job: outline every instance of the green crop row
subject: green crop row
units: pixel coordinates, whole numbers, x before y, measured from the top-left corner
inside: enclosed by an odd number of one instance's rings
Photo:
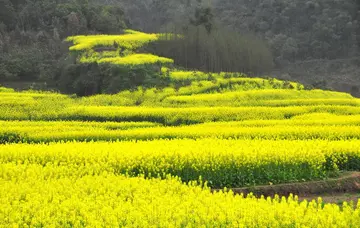
[[[76,140],[81,141],[104,140],[117,140],[120,133],[125,130],[137,128],[146,128],[159,126],[159,124],[146,122],[85,122],[73,121],[69,122],[65,121],[56,121],[52,122],[38,121],[0,121],[0,143],[29,142],[39,142],[62,141],[71,141]]]
[[[18,105],[2,106],[0,110],[0,120],[66,120],[89,121],[114,121],[121,122],[125,121],[142,122],[155,122],[170,125],[192,124],[199,123],[219,121],[267,120],[279,120],[288,119],[305,114],[318,113],[328,113],[338,115],[356,115],[360,114],[360,107],[353,106],[337,105],[302,106],[280,107],[192,107],[182,108],[140,107],[125,107],[103,106],[70,106],[65,103],[54,103],[49,101],[35,105]]]
[[[171,104],[181,106],[280,106],[313,105],[349,105],[360,106],[360,100],[352,98],[350,94],[336,92],[317,90],[308,91],[302,90],[276,90],[276,92],[272,89],[268,89],[266,90],[260,90],[242,91],[208,94],[200,94],[185,96],[170,96],[163,100],[163,104]]]
[[[192,139],[207,138],[211,137],[227,139],[229,138],[246,139],[290,140],[310,140],[314,139],[333,140],[339,140],[360,139],[360,124],[358,119],[356,126],[349,120],[349,125],[329,121],[316,124],[314,121],[310,121],[298,124],[291,121],[283,123],[276,121],[255,121],[220,123],[210,123],[190,126],[164,127],[154,125],[147,123],[113,124],[66,124],[62,123],[44,124],[30,124],[26,126],[22,123],[8,124],[0,123],[0,143],[21,142],[35,143],[59,141],[105,141],[128,140],[144,140],[167,139],[180,139],[185,138]]]

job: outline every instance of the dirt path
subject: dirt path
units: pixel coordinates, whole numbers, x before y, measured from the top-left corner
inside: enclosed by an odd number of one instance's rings
[[[269,185],[257,186],[242,188],[236,188],[230,189],[236,194],[242,194],[246,195],[252,192],[255,196],[259,196],[264,195],[265,197],[270,196],[272,197],[276,194],[282,196],[289,196],[291,193],[299,196],[299,200],[308,200],[317,199],[318,197],[322,197],[324,202],[329,203],[339,203],[345,201],[352,201],[356,202],[360,197],[360,172],[348,172],[343,174],[338,178],[333,178],[325,180],[296,183],[291,183],[275,185]],[[218,191],[216,188],[214,191]]]
[[[355,208],[357,203],[360,199],[360,192],[358,193],[354,193],[336,194],[330,195],[326,194],[322,195],[312,195],[299,197],[300,202],[301,201],[306,200],[308,201],[317,200],[318,197],[321,197],[323,202],[326,203],[332,203],[337,204],[341,206],[343,202],[351,202],[351,200],[354,204],[354,206]]]

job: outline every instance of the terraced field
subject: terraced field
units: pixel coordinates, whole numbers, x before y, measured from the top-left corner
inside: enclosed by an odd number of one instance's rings
[[[163,68],[169,75],[172,82],[167,88],[141,88],[112,95],[100,95],[80,98],[55,93],[34,91],[16,92],[10,89],[0,88],[0,227],[231,227],[360,227],[360,203],[354,202],[339,205],[323,203],[321,199],[311,202],[298,200],[297,196],[266,198],[257,198],[252,195],[234,195],[232,191],[211,192],[211,188],[223,189],[327,179],[336,176],[345,171],[360,171],[360,101],[348,94],[330,91],[308,90],[301,84],[270,79],[251,78],[235,73],[208,74],[200,72],[181,71]],[[97,40],[92,37],[70,38],[75,44],[72,49],[80,50],[113,41],[114,37],[106,37]],[[140,35],[133,44],[125,39],[123,45],[141,45],[158,37]],[[128,36],[135,38],[138,34],[130,31]],[[94,56],[98,60],[107,56]],[[115,37],[122,43],[124,38]]]

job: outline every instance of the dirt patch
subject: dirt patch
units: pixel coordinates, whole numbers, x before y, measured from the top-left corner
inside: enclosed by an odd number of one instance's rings
[[[335,203],[342,201],[357,200],[360,195],[360,172],[349,172],[343,173],[340,177],[334,178],[318,181],[314,181],[297,183],[293,183],[274,185],[269,185],[257,186],[241,188],[232,188],[231,190],[236,194],[242,194],[246,195],[252,193],[256,196],[260,197],[262,195],[266,197],[268,196],[272,197],[275,195],[284,196],[288,196],[291,194],[298,195],[300,200],[304,200],[305,199],[309,200],[316,199],[319,197],[323,198],[324,202],[328,202]],[[220,191],[215,189],[212,191]]]
[[[310,201],[319,199],[317,198],[320,197],[321,197],[323,202],[325,203],[329,203],[338,204],[340,207],[343,203],[344,202],[351,202],[351,200],[354,204],[354,206],[355,208],[357,203],[360,199],[360,192],[358,193],[353,193],[337,194],[333,194],[327,195],[329,194],[319,195],[315,195],[303,196],[299,197],[300,202],[301,201],[305,200]]]

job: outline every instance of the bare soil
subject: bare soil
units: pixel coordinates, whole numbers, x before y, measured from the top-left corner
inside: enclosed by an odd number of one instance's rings
[[[345,201],[353,201],[356,203],[360,197],[360,172],[347,172],[342,174],[337,178],[332,178],[324,180],[295,183],[291,183],[275,185],[268,185],[256,186],[240,188],[232,188],[231,190],[236,194],[242,194],[246,195],[252,192],[255,196],[259,197],[262,195],[266,197],[268,196],[272,197],[275,195],[284,196],[286,197],[292,194],[299,196],[299,200],[312,200],[321,197],[325,203],[335,203],[340,204]],[[217,188],[212,191],[219,191]]]
[[[309,201],[316,200],[319,198],[317,197],[321,197],[323,202],[325,203],[329,203],[338,204],[340,207],[343,203],[344,202],[351,202],[351,200],[354,204],[354,208],[357,204],[357,202],[360,202],[360,193],[346,193],[344,194],[334,194],[312,195],[299,197],[300,202],[301,201],[305,200]]]

